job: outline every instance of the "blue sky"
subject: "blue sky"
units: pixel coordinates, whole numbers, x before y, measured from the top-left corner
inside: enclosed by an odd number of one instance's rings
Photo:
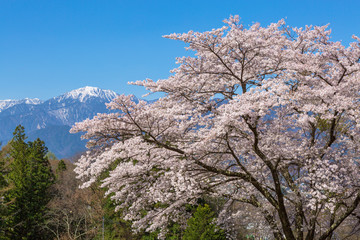
[[[246,26],[259,21],[263,26],[285,17],[289,26],[322,25],[329,23],[333,33],[333,40],[342,40],[344,44],[348,44],[353,34],[360,36],[360,1],[308,0],[271,1],[267,0],[208,1],[184,0],[151,1],[71,0],[0,0],[0,99],[21,99],[26,97],[46,99],[83,86],[95,86],[105,89],[110,89],[120,93],[142,95],[147,92],[140,87],[127,85],[128,81],[142,80],[148,78],[155,80],[168,77],[170,70],[176,67],[174,58],[190,54],[183,49],[185,45],[179,42],[162,38],[164,34],[186,32],[190,30],[204,31],[223,26],[222,21],[232,15],[239,15]]]

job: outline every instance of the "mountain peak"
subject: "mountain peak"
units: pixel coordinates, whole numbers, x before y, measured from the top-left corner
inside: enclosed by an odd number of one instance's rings
[[[107,101],[110,101],[118,95],[113,91],[111,90],[104,90],[97,87],[86,86],[81,88],[73,90],[62,95],[58,97],[58,101],[60,101],[64,99],[77,99],[81,102],[83,102],[92,97],[102,98],[103,99]]]

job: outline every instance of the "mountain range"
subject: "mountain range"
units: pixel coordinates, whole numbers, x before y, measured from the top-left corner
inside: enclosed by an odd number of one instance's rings
[[[82,88],[77,89],[45,101],[37,99],[7,100],[0,100],[0,140],[4,145],[12,138],[12,134],[16,126],[20,124],[24,126],[29,141],[39,138],[44,141],[49,150],[55,154],[59,158],[69,158],[76,154],[84,151],[86,142],[80,138],[81,134],[70,134],[69,131],[72,125],[76,122],[82,121],[88,118],[91,118],[98,113],[106,113],[110,111],[106,107],[105,103],[111,102],[118,94],[110,90],[103,90],[99,88],[86,86]]]

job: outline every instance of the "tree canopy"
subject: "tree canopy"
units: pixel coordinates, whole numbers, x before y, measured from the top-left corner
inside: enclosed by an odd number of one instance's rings
[[[228,18],[224,27],[205,32],[190,32],[182,34],[172,34],[164,37],[184,42],[188,45],[187,49],[195,51],[195,56],[177,58],[178,66],[169,78],[156,81],[149,79],[132,83],[145,87],[151,92],[161,92],[165,95],[152,104],[142,100],[134,103],[132,96],[121,95],[108,104],[108,108],[115,111],[108,114],[99,114],[92,119],[78,123],[72,128],[72,132],[85,132],[83,137],[89,140],[90,151],[79,160],[75,171],[84,182],[83,187],[89,187],[112,162],[118,161],[117,166],[102,183],[125,214],[125,219],[133,221],[133,228],[153,231],[159,228],[164,229],[170,220],[185,225],[188,214],[185,210],[185,203],[193,203],[205,194],[226,199],[217,223],[231,232],[235,221],[246,221],[260,224],[263,233],[276,239],[328,239],[338,230],[340,225],[355,225],[360,199],[359,150],[360,140],[360,81],[360,38],[353,36],[354,41],[348,47],[330,40],[330,31],[327,26],[307,26],[303,28],[288,27],[283,20],[263,28],[257,23],[247,28],[241,25],[237,16]]]
[[[10,143],[8,162],[10,162],[8,172],[6,178],[9,183],[13,186],[4,193],[3,197],[6,207],[2,215],[5,219],[4,232],[5,236],[0,236],[11,239],[46,239],[48,236],[43,229],[42,224],[45,220],[46,206],[51,198],[49,191],[49,187],[54,183],[54,177],[49,162],[45,156],[47,152],[44,142],[39,139],[32,142],[25,142],[26,138],[24,127],[20,125],[14,130],[14,136]]]

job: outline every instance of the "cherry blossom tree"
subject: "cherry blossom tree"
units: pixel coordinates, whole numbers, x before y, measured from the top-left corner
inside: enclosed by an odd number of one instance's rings
[[[330,239],[343,224],[356,224],[360,193],[359,155],[360,143],[360,79],[360,39],[354,36],[348,47],[330,40],[330,31],[327,26],[307,26],[303,28],[291,28],[282,21],[262,27],[257,23],[245,29],[236,16],[225,20],[226,26],[206,32],[190,32],[182,34],[169,34],[166,38],[183,41],[188,45],[187,49],[195,51],[195,56],[178,58],[179,67],[173,70],[170,78],[154,81],[149,79],[132,83],[146,88],[151,92],[161,92],[165,95],[152,104],[142,100],[133,101],[133,96],[119,96],[107,106],[114,111],[108,114],[99,114],[92,119],[78,123],[72,128],[71,132],[86,132],[83,136],[88,142],[89,151],[78,162],[75,171],[84,182],[83,187],[88,187],[100,177],[103,171],[115,165],[103,182],[112,198],[125,213],[125,219],[133,221],[133,228],[151,231],[165,228],[169,220],[184,223],[187,216],[185,204],[194,202],[205,195],[227,200],[217,221],[230,231],[234,219],[240,219],[247,212],[252,211],[249,222],[259,224],[276,239]]]

